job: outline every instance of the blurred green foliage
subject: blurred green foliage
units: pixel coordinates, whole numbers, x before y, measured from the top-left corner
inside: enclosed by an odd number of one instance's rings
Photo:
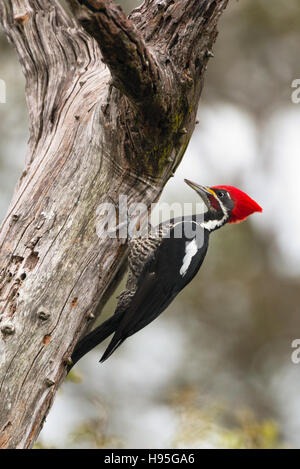
[[[247,449],[276,449],[281,447],[280,437],[277,423],[272,420],[267,420],[259,421],[249,409],[229,409],[219,404],[206,404],[205,408],[200,407],[197,402],[198,396],[197,390],[193,389],[183,389],[176,397],[174,404],[180,417],[178,430],[173,443],[173,447],[178,448],[208,448],[212,447],[216,448]]]

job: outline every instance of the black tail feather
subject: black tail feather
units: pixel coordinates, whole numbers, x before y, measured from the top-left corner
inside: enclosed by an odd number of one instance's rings
[[[114,352],[123,342],[126,338],[127,337],[119,339],[115,336],[114,336],[106,349],[100,360],[101,364],[102,363],[110,357]]]
[[[84,337],[78,343],[75,347],[73,353],[71,357],[72,364],[68,368],[68,373],[74,365],[86,354],[95,347],[112,334],[116,329],[119,319],[119,315],[116,314],[107,320]]]

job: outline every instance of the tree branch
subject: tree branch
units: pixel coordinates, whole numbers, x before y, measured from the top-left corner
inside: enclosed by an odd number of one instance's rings
[[[95,38],[112,75],[112,82],[135,106],[139,113],[141,110],[146,122],[144,127],[143,146],[136,142],[134,149],[129,143],[125,157],[132,169],[136,165],[139,176],[143,173],[156,179],[163,178],[178,166],[194,128],[197,108],[190,104],[199,100],[203,83],[203,77],[209,57],[213,55],[211,50],[217,34],[216,26],[220,15],[227,5],[228,0],[182,0],[175,2],[171,0],[147,0],[127,18],[123,11],[110,0],[68,0],[74,14],[86,31]],[[166,165],[166,154],[173,145],[178,148],[176,161],[171,157],[170,164]],[[112,92],[111,101],[120,101],[120,95]],[[134,130],[125,122],[121,124],[128,127],[129,137]],[[129,121],[133,121],[132,111],[128,105]],[[144,136],[150,144],[145,146]]]
[[[103,57],[104,62],[108,65],[112,75],[112,84],[119,89],[131,100],[133,104],[143,109],[147,106],[159,105],[158,113],[162,111],[163,103],[162,82],[162,73],[154,56],[146,45],[142,36],[136,28],[133,22],[128,19],[120,6],[116,5],[109,0],[68,0],[71,9],[82,26],[99,44]]]

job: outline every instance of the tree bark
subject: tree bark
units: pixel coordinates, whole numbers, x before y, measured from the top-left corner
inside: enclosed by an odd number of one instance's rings
[[[120,8],[108,0],[69,0],[69,10],[64,10],[56,0],[0,0],[1,23],[7,37],[15,46],[26,80],[26,95],[30,120],[30,137],[25,167],[0,232],[0,448],[30,448],[39,434],[56,392],[66,373],[66,362],[76,342],[92,323],[95,312],[99,313],[126,264],[126,245],[117,239],[99,237],[96,231],[98,206],[121,194],[128,196],[128,203],[144,202],[149,205],[158,198],[164,186],[179,164],[192,134],[206,66],[216,35],[217,22],[229,0],[147,0],[127,18]]]

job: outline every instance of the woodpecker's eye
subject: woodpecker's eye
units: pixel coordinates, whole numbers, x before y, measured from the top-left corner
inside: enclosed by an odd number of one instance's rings
[[[220,191],[218,194],[219,197],[221,198],[225,197],[226,194],[224,193],[226,192]]]

